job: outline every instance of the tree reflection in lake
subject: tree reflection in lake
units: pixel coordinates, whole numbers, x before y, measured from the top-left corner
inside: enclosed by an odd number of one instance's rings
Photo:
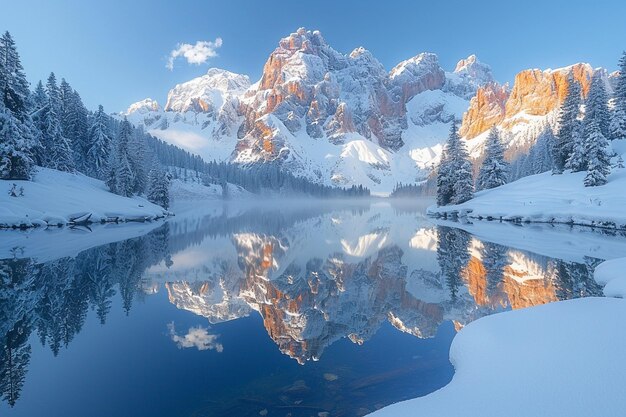
[[[599,259],[577,256],[578,261],[556,259],[477,239],[466,231],[445,225],[435,226],[418,213],[379,205],[332,209],[328,208],[291,211],[261,210],[173,219],[144,236],[88,249],[73,257],[64,257],[39,263],[18,253],[12,258],[0,260],[0,388],[4,403],[14,407],[26,382],[33,342],[47,346],[55,356],[70,344],[85,325],[90,310],[104,326],[117,296],[126,315],[137,301],[166,289],[168,303],[205,318],[228,338],[230,323],[255,314],[279,350],[300,364],[307,364],[298,374],[307,383],[308,360],[321,360],[326,349],[343,338],[361,346],[386,327],[420,338],[434,338],[446,322],[458,328],[486,314],[575,297],[601,295],[601,287],[594,282],[592,272]],[[405,364],[406,372],[384,372],[392,358],[356,365],[358,358],[345,359],[345,375],[337,381],[331,372],[323,388],[306,390],[288,385],[280,375],[257,386],[259,380],[241,381],[243,390],[262,390],[263,406],[297,414],[330,411],[343,415],[352,415],[437,389],[449,380],[446,345],[441,345],[435,356],[422,360],[417,367]],[[227,348],[203,326],[192,327],[187,335],[180,334],[171,320],[162,327],[178,347],[196,346],[206,354],[222,354]],[[211,414],[258,415],[259,405],[237,400],[242,394],[233,386],[230,391],[201,406]],[[409,384],[407,380],[430,377],[433,383]],[[380,388],[377,377],[394,390]],[[435,368],[442,377],[433,377]],[[296,407],[305,403],[312,408]]]

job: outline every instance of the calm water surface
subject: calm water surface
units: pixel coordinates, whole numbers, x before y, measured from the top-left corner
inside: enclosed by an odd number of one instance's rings
[[[57,231],[5,232],[0,237],[0,366],[0,415],[32,417],[243,416],[360,416],[391,403],[428,394],[449,383],[454,371],[447,354],[456,331],[481,316],[570,298],[603,295],[592,276],[593,267],[611,253],[626,248],[626,238],[579,230],[527,228],[516,241],[517,229],[508,225],[491,225],[511,231],[505,246],[471,235],[471,225],[437,224],[425,217],[423,207],[377,203],[328,203],[238,208],[236,204],[189,208],[163,223]]]

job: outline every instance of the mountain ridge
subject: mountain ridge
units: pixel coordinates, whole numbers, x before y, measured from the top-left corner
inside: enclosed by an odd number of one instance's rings
[[[437,54],[424,52],[401,62],[388,71],[366,48],[358,47],[346,55],[334,50],[319,32],[301,28],[281,40],[266,62],[260,80],[252,84],[247,76],[212,68],[204,75],[176,86],[169,92],[166,106],[162,109],[153,101],[135,103],[123,114],[136,124],[142,125],[153,135],[211,160],[226,161],[252,167],[257,164],[279,164],[281,168],[316,182],[337,186],[364,185],[376,193],[388,194],[397,182],[413,183],[425,180],[437,163],[452,119],[463,120],[460,130],[473,157],[480,158],[486,130],[495,125],[508,134],[505,143],[512,147],[527,146],[534,141],[534,132],[539,124],[554,124],[554,114],[567,88],[567,77],[571,71],[586,91],[592,74],[599,70],[582,63],[554,70],[526,70],[519,72],[512,87],[497,83],[489,66],[479,61],[475,55],[459,60],[454,69],[447,71],[440,66]]]

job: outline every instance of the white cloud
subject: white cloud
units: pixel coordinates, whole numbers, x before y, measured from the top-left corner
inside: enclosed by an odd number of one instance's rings
[[[170,71],[173,70],[174,62],[177,58],[182,57],[190,64],[200,65],[207,62],[209,58],[217,57],[217,51],[222,45],[222,39],[218,37],[213,42],[209,41],[197,41],[194,45],[186,43],[179,43],[175,49],[170,52],[166,66]]]
[[[217,341],[219,335],[208,334],[208,329],[200,326],[196,327],[191,327],[186,335],[181,336],[176,333],[175,327],[173,321],[167,325],[171,339],[177,344],[180,349],[194,347],[201,351],[206,350],[215,350],[218,352],[223,352],[223,345]]]

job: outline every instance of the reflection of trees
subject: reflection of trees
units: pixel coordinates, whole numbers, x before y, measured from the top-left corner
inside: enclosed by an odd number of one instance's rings
[[[482,259],[483,265],[486,271],[487,287],[487,292],[490,297],[498,292],[498,286],[502,281],[504,277],[504,270],[508,263],[507,248],[501,245],[489,242],[483,242],[482,255]]]
[[[28,342],[34,329],[43,345],[48,345],[56,357],[62,346],[67,347],[83,326],[89,309],[95,310],[100,322],[104,323],[112,305],[112,298],[116,293],[115,286],[119,288],[124,310],[128,313],[140,288],[142,274],[148,267],[165,259],[166,265],[170,264],[168,247],[169,225],[166,224],[145,236],[90,249],[82,252],[74,258],[63,258],[37,265],[32,259],[0,259],[0,395],[12,407],[18,399],[25,377],[30,357],[31,348]]]
[[[602,286],[597,283],[593,276],[593,272],[600,260],[590,258],[586,258],[584,263],[567,262],[562,260],[551,260],[551,267],[557,290],[557,296],[560,300],[575,298],[593,296],[599,296],[603,294]]]
[[[451,300],[456,302],[459,287],[463,285],[462,276],[462,271],[467,265],[470,259],[469,249],[470,234],[462,230],[445,226],[437,226],[438,243],[437,252],[437,258],[441,272],[446,282],[446,284],[450,292]]]

